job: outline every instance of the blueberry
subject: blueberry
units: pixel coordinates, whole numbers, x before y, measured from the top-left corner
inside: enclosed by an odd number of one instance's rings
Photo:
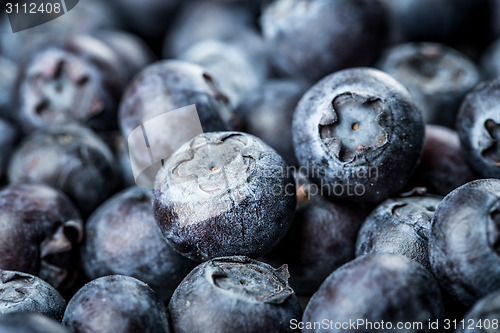
[[[145,41],[134,35],[120,30],[106,30],[96,32],[92,35],[110,47],[117,55],[119,61],[118,65],[124,82],[129,82],[136,73],[149,64],[153,62],[156,58],[153,52],[145,42]]]
[[[500,291],[495,291],[480,299],[471,307],[462,320],[457,323],[458,329],[454,332],[457,333],[477,332],[492,333],[497,332],[500,326],[499,320],[500,316]]]
[[[297,199],[298,203],[294,218],[290,229],[282,240],[265,258],[274,265],[287,263],[290,273],[290,284],[298,295],[312,295],[329,274],[334,270],[354,258],[355,245],[357,234],[362,223],[367,214],[365,209],[359,205],[355,206],[346,202],[329,200],[320,194],[320,189],[306,179],[304,175],[296,172],[295,177],[297,189]]]
[[[112,10],[116,13],[123,27],[127,30],[132,31],[146,38],[154,40],[161,38],[167,29],[172,15],[180,2],[179,0],[151,0],[138,2],[134,0],[111,0],[106,2],[111,6]]]
[[[183,2],[181,10],[176,16],[173,23],[166,36],[163,48],[163,54],[165,58],[176,58],[187,51],[192,46],[204,40],[233,41],[237,40],[241,33],[244,34],[255,29],[252,25],[253,17],[245,8],[238,4],[227,3],[228,1],[198,1]],[[244,2],[248,5],[248,0]]]
[[[293,112],[299,100],[308,87],[306,82],[294,80],[270,80],[263,84],[255,91],[247,96],[237,110],[238,115],[242,117],[244,130],[262,139],[276,150],[289,164],[294,165],[298,164],[294,152],[292,142],[292,124]]]
[[[35,312],[55,319],[56,320],[61,320],[63,316],[66,303],[59,292],[46,282],[41,279],[29,274],[19,272],[0,270],[0,314],[15,312]]]
[[[244,257],[237,256],[217,258],[206,262],[198,266],[183,280],[174,293],[168,307],[174,333],[188,333],[203,332],[207,333],[252,332],[292,332],[289,324],[292,319],[299,320],[302,313],[299,301],[287,282],[289,275],[285,265],[277,270],[266,264]]]
[[[123,134],[128,137],[131,132],[146,121],[170,111],[193,104],[195,104],[204,131],[222,130],[227,129],[232,113],[226,96],[217,88],[216,80],[200,66],[188,62],[176,60],[165,60],[151,65],[142,70],[128,86],[124,93],[119,112],[119,123]],[[187,122],[181,117],[176,121],[171,121],[168,125],[172,128],[164,128],[170,143],[166,143],[169,147],[176,136],[182,137],[178,133],[184,130],[183,125]]]
[[[480,81],[479,73],[474,63],[460,52],[442,44],[425,42],[426,43],[410,43],[398,45],[388,50],[384,56],[379,60],[378,67],[392,76],[408,88],[416,102],[423,111],[426,122],[444,125],[450,127],[454,127],[456,113],[464,96]]]
[[[59,42],[48,43],[32,54],[26,62],[21,65],[17,80],[16,99],[16,108],[20,124],[27,133],[37,129],[41,129],[53,124],[66,124],[70,122],[85,124],[97,130],[106,130],[116,127],[116,114],[121,91],[124,85],[123,78],[116,67],[119,60],[116,54],[107,45],[92,37],[82,35],[72,37]]]
[[[468,182],[478,178],[467,163],[461,147],[460,140],[456,132],[448,128],[436,125],[426,125],[425,132],[425,143],[421,161],[409,183],[414,187],[425,187],[429,193],[441,195],[446,195],[456,188]]]
[[[379,202],[400,190],[409,179],[420,159],[424,142],[424,126],[421,113],[414,103],[407,90],[390,76],[380,71],[368,68],[353,68],[334,73],[324,78],[305,93],[295,110],[293,122],[293,139],[296,155],[299,162],[306,170],[308,177],[316,181],[326,194],[353,200]]]
[[[500,202],[498,195],[500,191],[500,180],[492,179],[482,179],[465,184],[448,194],[439,205],[433,218],[429,243],[429,256],[432,269],[441,286],[457,299],[467,305],[471,305],[475,301],[500,287],[500,257],[499,259]]]
[[[0,269],[18,271],[36,275],[40,277],[58,289],[63,290],[70,287],[73,281],[78,264],[79,245],[83,237],[83,225],[78,212],[66,196],[59,192],[45,185],[29,184],[19,184],[8,186],[0,191],[0,220],[2,224],[0,231]]]
[[[70,333],[66,328],[56,321],[40,314],[24,312],[17,312],[15,313],[11,313],[0,315],[0,333]]]
[[[237,39],[220,41],[216,39],[205,40],[195,44],[178,57],[181,59],[198,64],[204,67],[217,78],[222,91],[224,91],[229,99],[233,107],[238,106],[244,98],[246,96],[262,85],[270,74],[270,68],[267,57],[267,51],[264,41],[260,35],[256,32],[250,30],[240,32]]]
[[[131,165],[130,155],[127,143],[127,138],[125,138],[119,130],[112,130],[114,131],[99,132],[97,133],[100,138],[109,148],[113,154],[115,162],[114,167],[115,167],[115,171],[119,176],[119,188],[124,189],[128,187],[136,185],[134,178],[133,171]]]
[[[327,329],[320,329],[306,326],[304,332],[362,332],[366,333],[395,330],[398,323],[403,322],[420,322],[421,327],[413,326],[409,328],[398,328],[397,332],[405,333],[414,332],[431,332],[427,322],[444,318],[440,293],[438,285],[431,275],[423,266],[401,255],[372,253],[358,258],[346,264],[335,271],[329,276],[313,296],[305,309],[302,321],[305,324],[309,323],[320,322],[326,318],[329,322],[338,323],[363,321],[357,329],[351,330],[338,330],[333,324]],[[373,326],[385,322],[385,329]]]
[[[487,79],[493,79],[500,76],[500,39],[496,39],[486,50],[483,54],[481,60],[481,68],[483,76]],[[498,7],[500,13],[500,1],[498,1]]]
[[[194,263],[173,251],[164,239],[154,218],[152,203],[152,191],[136,187],[132,187],[112,197],[97,209],[88,220],[85,227],[85,240],[82,246],[82,263],[86,273],[92,279],[102,276],[116,274],[131,276],[145,282],[155,290],[162,299],[168,300],[179,283],[194,267]]]
[[[433,196],[415,196],[393,199],[388,199],[378,206],[368,217],[363,224],[359,233],[356,246],[356,256],[360,256],[366,254],[374,252],[399,254],[404,255],[420,263],[430,271],[430,267],[428,253],[428,242],[431,226],[431,221],[437,206],[441,202],[441,197]]]
[[[284,235],[290,226],[296,202],[295,187],[292,174],[288,172],[287,166],[281,157],[271,148],[259,139],[249,134],[238,132],[209,132],[196,137],[179,148],[165,163],[156,178],[154,196],[154,207],[155,217],[164,235],[176,251],[192,259],[200,261],[222,256],[233,255],[259,256],[269,251]]]
[[[478,4],[482,1],[456,0],[444,0],[437,2],[430,0],[405,0],[401,1],[383,0],[384,4],[388,7],[393,21],[392,24],[393,29],[397,31],[400,38],[404,40],[422,40],[445,41],[449,40],[455,37],[470,20],[474,11],[478,9]]]
[[[18,65],[13,61],[2,55],[0,55],[0,117],[10,120],[15,120],[16,116],[12,110],[13,106],[13,94],[15,82],[17,75],[18,69]],[[0,44],[1,42],[1,36],[0,38]]]
[[[500,178],[500,113],[498,108],[498,104],[500,100],[500,78],[484,82],[480,84],[471,92],[466,97],[463,101],[458,114],[456,126],[465,156],[471,166],[477,173],[483,177]]]
[[[70,197],[83,214],[87,216],[103,201],[113,193],[117,180],[112,152],[91,130],[82,127],[71,125],[51,127],[44,131],[34,133],[26,138],[16,150],[10,162],[8,174],[11,183],[26,182],[41,182],[60,189]]]
[[[3,179],[6,174],[6,170],[13,151],[18,140],[18,129],[14,125],[7,121],[0,119],[0,173],[0,179]]]
[[[118,275],[110,275],[93,280],[81,288],[69,302],[64,314],[63,325],[75,333],[89,333],[93,332],[106,333],[113,333],[117,332],[126,333],[148,332],[153,333],[169,333],[168,320],[165,306],[149,286],[135,278]]]
[[[326,1],[321,0],[275,0],[265,10],[261,18],[262,30],[276,64],[286,74],[315,81],[332,72],[349,67],[370,65],[377,59],[385,45],[389,30],[389,18],[384,6],[379,0],[364,0],[353,1],[347,0]]]

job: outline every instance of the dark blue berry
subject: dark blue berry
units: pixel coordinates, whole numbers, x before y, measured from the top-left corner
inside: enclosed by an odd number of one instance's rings
[[[302,310],[298,298],[288,284],[289,275],[285,265],[277,270],[266,264],[244,257],[237,256],[218,258],[208,261],[198,266],[184,279],[176,290],[169,304],[168,309],[171,319],[173,331],[177,333],[193,333],[202,332],[206,333],[259,332],[291,332],[290,323],[291,319],[299,320],[302,314]]]
[[[143,281],[153,288],[163,300],[168,300],[179,283],[191,270],[195,264],[171,249],[165,240],[154,218],[152,203],[152,191],[136,187],[132,187],[112,197],[97,209],[90,217],[85,226],[85,240],[82,246],[82,263],[86,273],[92,279],[102,276],[116,274],[131,276]]]
[[[196,137],[182,146],[166,161],[164,166],[158,173],[155,184],[154,201],[155,217],[164,235],[176,251],[195,260],[199,261],[222,256],[237,255],[260,256],[271,250],[285,234],[291,223],[296,202],[295,185],[293,181],[293,175],[288,173],[287,166],[281,157],[271,148],[259,139],[249,134],[238,132],[209,132]]]
[[[310,89],[301,99],[294,113],[293,126],[293,138],[296,155],[300,165],[306,169],[307,175],[323,188],[323,193],[330,195],[358,201],[381,201],[400,190],[409,179],[419,162],[424,145],[424,125],[421,113],[404,87],[390,76],[378,70],[366,68],[354,68],[337,72],[326,77]]]
[[[168,319],[165,307],[163,303],[148,285],[134,278],[120,275],[111,275],[93,280],[80,289],[69,302],[64,314],[63,323],[71,332],[86,333],[113,333],[117,332],[126,333],[148,332],[153,333],[169,333]]]

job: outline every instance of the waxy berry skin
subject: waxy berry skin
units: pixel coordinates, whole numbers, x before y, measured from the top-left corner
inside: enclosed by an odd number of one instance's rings
[[[125,79],[118,66],[120,60],[113,50],[104,43],[93,37],[84,35],[76,35],[62,41],[49,43],[31,53],[30,57],[20,66],[15,92],[15,98],[18,121],[26,133],[45,128],[52,125],[74,123],[82,124],[97,130],[108,130],[116,127],[116,115],[121,92],[125,83]]]
[[[393,199],[388,199],[378,206],[368,217],[363,224],[359,233],[356,246],[356,257],[373,252],[382,253],[391,253],[404,255],[418,262],[430,270],[428,254],[428,242],[431,226],[431,221],[437,206],[441,200],[438,196],[415,196]]]
[[[424,141],[424,125],[421,112],[414,103],[407,90],[390,76],[378,70],[367,68],[352,68],[329,75],[312,87],[300,100],[294,114],[293,123],[293,141],[298,162],[307,169],[308,177],[312,179],[329,195],[359,201],[379,202],[400,190],[410,178],[421,157]]]
[[[170,301],[168,308],[171,320],[173,331],[177,333],[224,333],[243,332],[247,333],[268,332],[293,332],[289,325],[292,319],[299,320],[302,314],[302,310],[298,298],[288,284],[289,275],[286,266],[276,269],[264,263],[241,256],[215,258],[199,265],[184,279],[176,290]]]
[[[241,132],[209,132],[196,137],[179,148],[166,162],[156,177],[154,195],[154,206],[155,218],[167,240],[176,251],[194,260],[201,261],[221,256],[234,255],[260,256],[266,253],[279,242],[288,229],[292,220],[296,202],[295,186],[292,175],[287,172],[287,165],[275,151],[259,139],[249,134]]]
[[[470,59],[460,52],[443,44],[426,42],[408,43],[395,46],[386,51],[385,55],[379,59],[377,67],[391,75],[409,90],[416,103],[423,112],[426,123],[438,124],[453,128],[455,123],[455,118],[462,100],[471,89],[480,82],[480,76],[477,67]]]
[[[485,79],[493,79],[496,77],[500,76],[500,38],[491,44],[482,55],[480,64],[482,73]],[[497,1],[499,10],[500,13],[500,2]]]
[[[39,278],[29,274],[14,271],[0,270],[0,314],[24,311],[38,313],[52,318],[59,321],[62,319],[66,305],[65,301],[56,289],[43,280]]]
[[[224,130],[228,128],[232,113],[226,95],[218,89],[216,79],[202,67],[185,61],[175,60],[164,60],[150,65],[145,68],[130,82],[123,95],[118,116],[120,128],[124,136],[128,137],[131,132],[148,120],[176,109],[195,104],[202,127],[204,131]],[[186,126],[185,121],[181,116],[176,122],[172,121],[167,125],[172,126],[164,130],[173,137]]]
[[[425,132],[425,141],[422,158],[413,176],[405,188],[410,189],[416,187],[425,187],[429,193],[445,196],[458,187],[466,183],[478,178],[478,177],[467,162],[463,152],[458,134],[449,128],[437,125],[426,125]]]
[[[92,131],[86,128],[74,125],[64,125],[51,127],[26,137],[16,149],[10,162],[8,172],[9,181],[13,183],[24,182],[41,182],[62,190],[75,204],[83,215],[87,216],[105,199],[112,194],[118,181],[118,177],[112,153],[106,144]]]
[[[87,275],[91,278],[114,274],[131,276],[147,283],[164,300],[168,300],[179,283],[191,270],[196,264],[174,251],[166,242],[154,218],[152,203],[152,191],[139,188],[135,186],[120,192],[102,204],[90,217],[86,223],[85,230],[85,238],[81,251],[82,264]]]
[[[2,179],[6,176],[7,170],[8,165],[12,154],[15,149],[16,144],[18,143],[19,135],[17,127],[13,124],[0,118],[0,148],[1,146],[0,155],[0,179]]]
[[[320,190],[302,174],[294,173],[297,189],[297,206],[292,224],[289,231],[276,247],[265,257],[266,261],[275,266],[286,264],[290,272],[290,285],[299,296],[306,295],[312,295],[329,274],[337,268],[354,258],[356,241],[359,229],[368,214],[367,209],[361,205],[339,200],[333,200],[321,195]]]
[[[261,18],[262,31],[277,67],[289,76],[315,81],[326,75],[344,68],[359,66],[370,66],[377,58],[385,46],[389,33],[389,17],[384,5],[379,0],[360,0],[356,1],[346,0],[325,1],[321,0],[278,0],[273,2],[265,9]]]
[[[429,243],[429,254],[431,267],[440,285],[458,300],[468,306],[472,305],[475,301],[500,287],[500,248],[500,200],[498,196],[500,192],[500,180],[494,179],[481,179],[466,184],[453,191],[445,197],[439,205],[433,218]]]
[[[216,78],[221,90],[225,93],[233,107],[238,106],[246,96],[250,95],[265,82],[271,71],[268,59],[268,51],[262,37],[255,31],[249,31],[245,33],[240,32],[237,38],[222,41],[214,40],[206,40],[195,44],[184,53],[179,56],[180,59],[194,63],[202,66]]]
[[[457,116],[456,126],[465,156],[473,169],[480,175],[485,178],[500,178],[500,109],[499,105],[500,99],[500,77],[492,80],[483,82],[467,95],[463,101]]]
[[[421,265],[402,255],[373,253],[359,257],[336,270],[325,280],[319,289],[310,300],[304,312],[303,323],[320,321],[326,318],[334,323],[360,319],[371,322],[391,322],[394,329],[398,322],[422,322],[423,326],[419,328],[413,326],[409,329],[400,329],[396,332],[408,333],[433,332],[426,324],[429,320],[444,319],[444,313],[439,286],[431,274]],[[381,331],[373,327],[362,327],[357,330],[346,330],[333,328],[326,330],[316,329],[307,329],[302,332],[354,332],[375,333]]]
[[[43,279],[59,290],[63,290],[71,286],[79,263],[78,257],[79,247],[83,237],[83,223],[77,210],[66,196],[54,189],[45,185],[35,184],[18,184],[5,187],[0,193],[0,221],[2,221],[0,229],[0,269],[24,272],[35,275]]]
[[[139,332],[170,333],[166,309],[163,303],[148,285],[134,278],[120,275],[110,275],[93,280],[86,284],[71,298],[66,309],[62,323],[73,333],[135,333]]]
[[[165,38],[163,48],[163,58],[177,58],[191,47],[200,42],[208,40],[224,41],[233,40],[238,40],[240,33],[246,34],[250,31],[255,31],[254,22],[254,18],[243,6],[225,1],[205,1],[196,1],[184,2]]]
[[[0,333],[72,333],[68,330],[58,322],[50,318],[40,314],[28,312],[17,312],[0,315]]]
[[[272,147],[291,165],[297,164],[292,142],[292,126],[293,112],[298,102],[309,86],[306,82],[297,80],[285,79],[280,80],[268,80],[252,93],[245,98],[237,110],[238,115],[242,118],[244,131],[254,135],[260,138]]]

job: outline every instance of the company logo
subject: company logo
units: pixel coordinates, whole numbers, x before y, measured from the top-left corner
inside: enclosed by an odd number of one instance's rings
[[[75,7],[78,4],[79,0],[3,0],[1,1],[3,13],[7,14],[12,30],[14,33],[35,27],[41,25],[57,18],[65,14]]]

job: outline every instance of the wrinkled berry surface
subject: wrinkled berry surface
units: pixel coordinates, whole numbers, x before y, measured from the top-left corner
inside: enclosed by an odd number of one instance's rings
[[[239,255],[258,256],[267,253],[284,235],[288,229],[292,220],[296,201],[295,186],[292,175],[287,172],[287,165],[275,151],[259,139],[249,134],[238,132],[211,132],[202,134],[183,145],[166,161],[164,166],[158,173],[155,184],[154,197],[154,208],[156,220],[166,238],[176,251],[188,257],[199,261],[227,255]]]

